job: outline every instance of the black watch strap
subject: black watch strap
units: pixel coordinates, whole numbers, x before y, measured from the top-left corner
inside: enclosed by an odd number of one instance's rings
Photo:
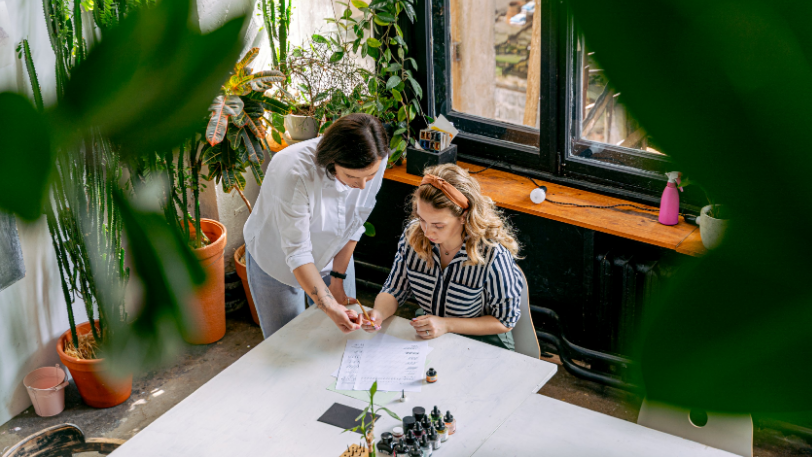
[[[330,272],[330,276],[340,279],[344,280],[347,276],[346,274],[342,274],[333,270]]]

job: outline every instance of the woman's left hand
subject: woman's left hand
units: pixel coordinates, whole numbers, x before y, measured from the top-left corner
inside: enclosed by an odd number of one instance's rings
[[[346,306],[357,303],[357,300],[354,298],[348,298],[344,289],[343,284],[343,280],[336,278],[331,278],[331,282],[329,286],[330,293],[332,294],[337,303],[341,305]]]
[[[410,322],[419,337],[423,339],[431,339],[436,338],[448,332],[448,331],[445,319],[434,315],[423,315],[415,318]]]

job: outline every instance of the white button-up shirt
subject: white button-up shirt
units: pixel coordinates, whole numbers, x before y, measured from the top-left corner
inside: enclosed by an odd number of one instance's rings
[[[320,137],[289,146],[274,155],[270,163],[255,206],[244,227],[246,248],[261,269],[270,276],[287,285],[299,287],[292,270],[312,262],[324,276],[332,269],[333,258],[351,240],[358,241],[364,232],[364,225],[376,202],[376,195],[380,189],[386,165],[386,157],[374,178],[367,183],[365,189],[352,188],[327,175],[327,171],[316,162],[316,152]]]

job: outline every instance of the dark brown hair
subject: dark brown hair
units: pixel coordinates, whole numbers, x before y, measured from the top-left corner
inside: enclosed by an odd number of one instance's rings
[[[335,176],[335,165],[351,169],[362,169],[368,167],[377,160],[386,157],[389,152],[388,144],[389,140],[382,124],[378,118],[367,114],[359,113],[352,113],[342,117],[328,127],[317,147],[317,160],[320,165],[326,168],[329,176]]]

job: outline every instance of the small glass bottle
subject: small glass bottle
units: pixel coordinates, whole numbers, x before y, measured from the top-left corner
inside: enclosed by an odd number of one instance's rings
[[[439,436],[436,430],[433,426],[429,428],[428,434],[428,438],[434,450],[435,450],[439,449],[441,445],[441,441]]]
[[[444,420],[445,424],[448,429],[448,434],[449,436],[453,435],[456,431],[456,422],[453,416],[448,410],[444,418]]]
[[[437,430],[438,436],[441,442],[444,442],[448,440],[448,430],[445,424],[442,420],[440,420],[437,425]]]
[[[414,433],[415,435],[418,440],[425,434],[425,430],[420,422],[417,422],[414,427]]]
[[[438,407],[437,408],[436,404],[431,412],[431,417],[432,421],[436,423],[442,419],[442,414]]]
[[[429,440],[427,435],[424,435],[420,440],[420,447],[423,453],[423,457],[428,457],[432,454],[432,450],[433,451],[431,442]]]
[[[430,367],[426,374],[426,379],[427,383],[433,383],[437,381],[437,371]]]

